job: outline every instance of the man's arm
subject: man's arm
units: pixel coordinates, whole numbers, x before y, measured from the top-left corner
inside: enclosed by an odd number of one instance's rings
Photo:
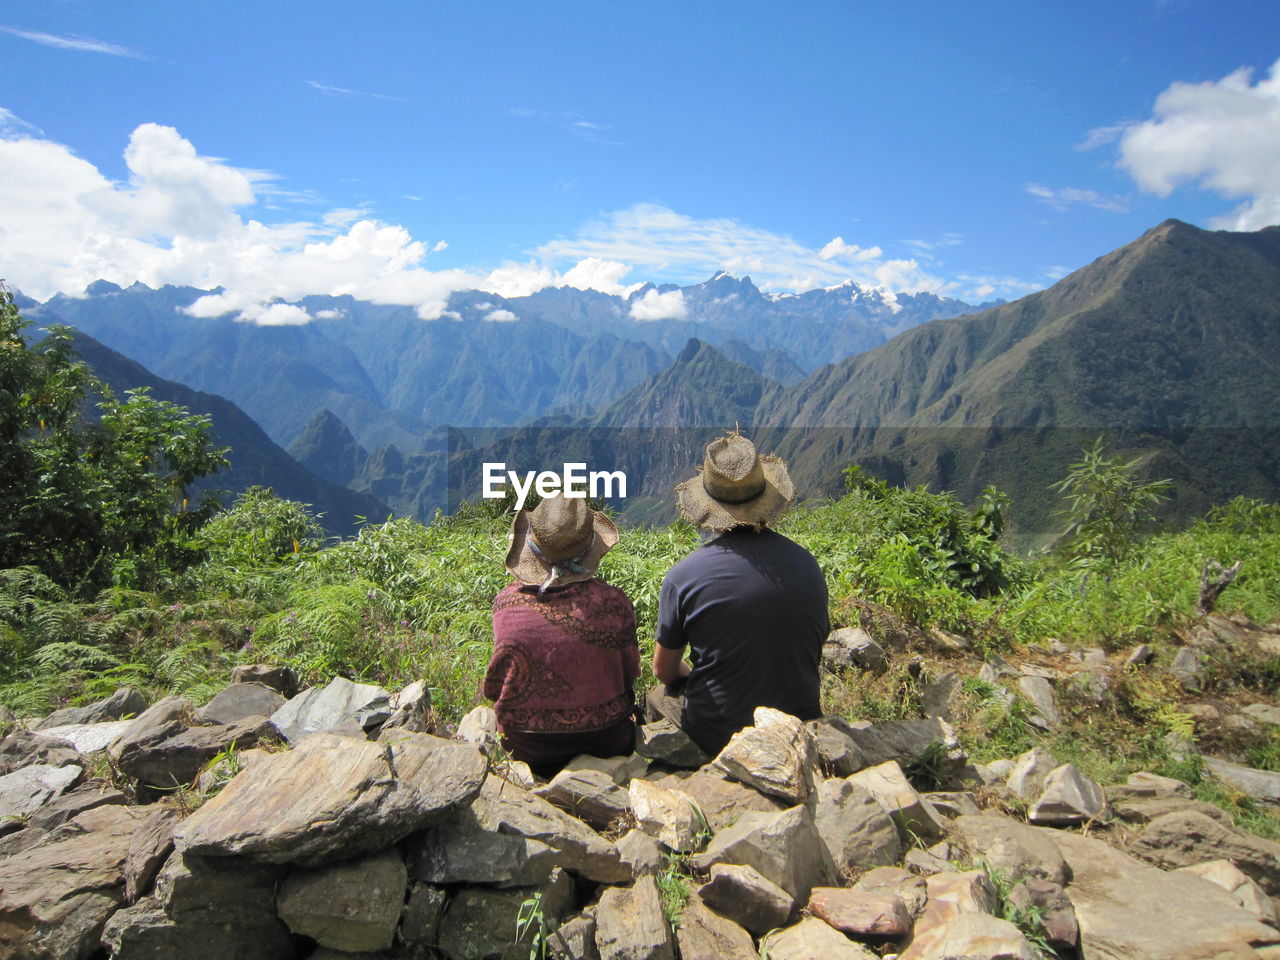
[[[689,664],[682,657],[682,649],[672,649],[655,643],[652,665],[653,672],[660,681],[666,684],[671,684],[676,680],[689,674],[691,669]]]

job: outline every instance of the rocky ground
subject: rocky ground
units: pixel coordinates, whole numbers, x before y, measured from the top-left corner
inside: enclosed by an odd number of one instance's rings
[[[200,709],[176,697],[150,704],[128,688],[99,703],[10,724],[0,755],[0,958],[249,960],[287,958],[646,958],[794,960],[889,957],[903,960],[1280,958],[1280,843],[1237,828],[1221,808],[1194,798],[1187,783],[1146,772],[1103,785],[1041,748],[986,764],[970,762],[947,719],[966,673],[1027,702],[1045,730],[1062,721],[1057,693],[1068,685],[1104,697],[1119,671],[1145,669],[1148,652],[1048,651],[1038,661],[964,660],[964,639],[936,634],[932,648],[958,656],[922,672],[924,718],[878,723],[828,718],[807,723],[766,708],[714,759],[665,721],[643,727],[634,756],[579,759],[547,783],[496,749],[492,711],[479,707],[453,731],[433,726],[429,697],[419,683],[395,694],[340,678],[298,693],[289,671],[266,666],[238,668],[231,684]],[[1164,669],[1190,690],[1215,643],[1280,643],[1280,633],[1212,617]],[[826,655],[834,670],[881,670],[890,641],[855,628],[834,633]],[[1280,775],[1207,756],[1209,773],[1262,805],[1280,803]],[[1280,709],[1261,701],[1214,708],[1216,719],[1276,728]],[[923,769],[938,790],[923,792],[910,782]]]

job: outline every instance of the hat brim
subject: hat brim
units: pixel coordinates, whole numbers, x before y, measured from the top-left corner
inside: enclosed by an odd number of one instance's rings
[[[527,510],[519,510],[513,520],[510,535],[510,543],[505,561],[506,569],[521,582],[530,585],[542,585],[551,574],[551,565],[537,556],[529,545],[530,527]],[[618,542],[619,534],[616,525],[600,511],[592,511],[594,539],[587,553],[579,563],[586,569],[586,573],[566,572],[557,580],[557,584],[565,584],[587,580],[593,577],[603,556]]]
[[[743,503],[733,504],[714,499],[703,487],[701,471],[692,478],[677,485],[675,489],[677,506],[681,515],[695,526],[717,532],[722,532],[737,526],[762,527],[783,514],[793,504],[795,497],[794,487],[784,462],[776,456],[761,455],[760,461],[765,480],[765,487],[759,495]]]

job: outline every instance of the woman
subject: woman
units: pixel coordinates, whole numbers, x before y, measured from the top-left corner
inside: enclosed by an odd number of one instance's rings
[[[517,580],[501,591],[493,603],[494,652],[484,680],[483,694],[494,702],[504,746],[515,759],[527,762],[536,775],[550,778],[575,756],[585,753],[603,757],[633,752],[634,745],[633,682],[639,671],[634,607],[623,592],[593,576],[602,557],[618,540],[618,530],[606,516],[588,508],[584,498],[545,497],[535,509],[516,512],[505,566]]]

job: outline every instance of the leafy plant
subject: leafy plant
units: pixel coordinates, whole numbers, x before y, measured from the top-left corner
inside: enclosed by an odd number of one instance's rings
[[[1043,921],[1043,911],[1036,905],[1021,906],[1010,897],[1018,883],[1002,871],[992,867],[984,860],[980,860],[979,865],[986,873],[996,893],[996,907],[994,914],[1016,926],[1042,960],[1052,960],[1058,955],[1049,944]]]
[[[542,903],[543,893],[538,891],[521,903],[518,911],[516,925],[516,943],[529,936],[530,947],[529,960],[544,960],[548,953],[550,932]]]
[[[666,865],[657,875],[656,879],[666,919],[672,929],[678,927],[681,915],[690,897],[689,883],[692,878],[686,870],[684,859],[677,854],[668,854]]]

